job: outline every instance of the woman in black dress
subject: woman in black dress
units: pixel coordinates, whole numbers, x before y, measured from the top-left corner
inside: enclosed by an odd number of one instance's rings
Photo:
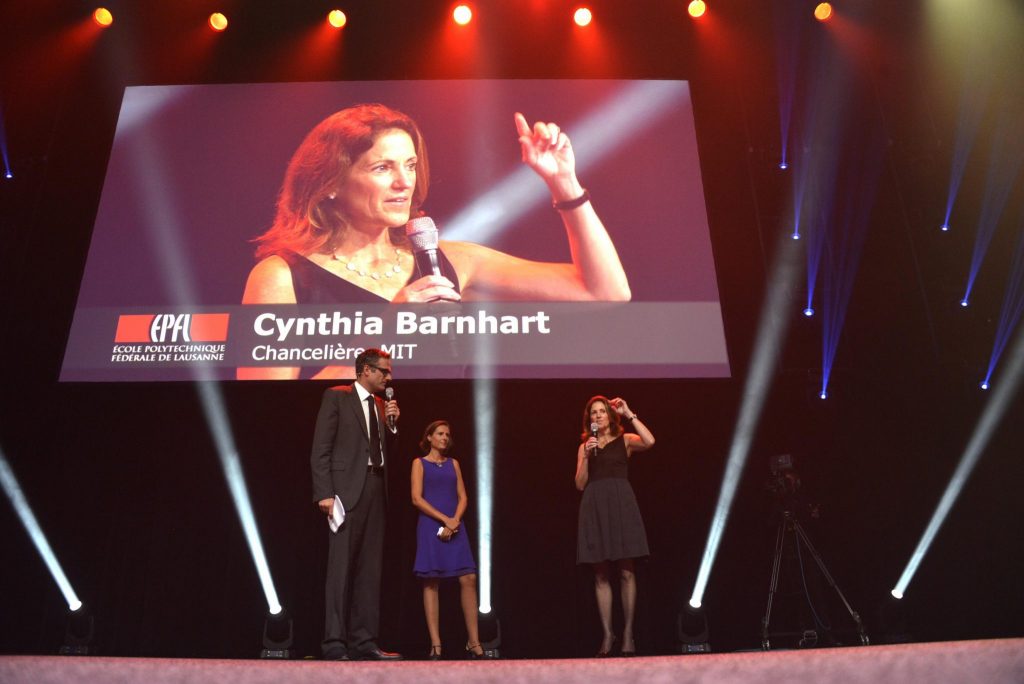
[[[520,112],[513,116],[523,161],[547,186],[568,238],[571,263],[540,262],[520,258],[471,242],[441,240],[438,251],[440,275],[419,276],[404,228],[411,218],[421,215],[430,182],[426,146],[418,125],[408,115],[379,104],[364,104],[338,111],[315,126],[292,157],[285,176],[273,225],[256,240],[258,262],[248,274],[242,304],[313,304],[346,302],[519,301],[629,301],[632,292],[613,243],[576,174],[574,151],[567,135],[553,122],[537,122],[531,127]],[[299,377],[299,367],[240,367],[237,379],[289,379]],[[329,366],[317,373],[316,378],[350,378],[352,367]]]
[[[608,399],[603,396],[595,396],[588,401],[584,412],[582,442],[578,450],[575,484],[583,493],[579,514],[577,562],[591,564],[594,570],[596,600],[604,636],[597,657],[609,656],[616,640],[612,627],[612,591],[610,580],[612,569],[616,568],[620,583],[620,590],[624,621],[621,649],[622,656],[633,656],[636,651],[633,632],[636,597],[634,559],[649,555],[644,526],[634,494],[628,480],[628,459],[633,453],[649,449],[655,442],[655,437],[621,398]],[[624,420],[636,433],[625,433],[622,426]]]

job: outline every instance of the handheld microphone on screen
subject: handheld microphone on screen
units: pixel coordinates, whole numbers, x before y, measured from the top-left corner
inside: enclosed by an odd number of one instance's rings
[[[595,422],[590,423],[590,432],[592,437],[597,438],[599,430],[599,425]],[[597,448],[596,446],[592,449],[592,453],[596,453]]]
[[[420,278],[431,275],[443,276],[439,261],[439,233],[431,217],[421,216],[411,219],[406,225],[406,235],[411,245],[416,267],[416,276]],[[446,336],[446,344],[438,350],[445,353],[449,359],[459,359],[460,355],[457,335],[450,331]],[[460,310],[459,303],[442,300],[436,300],[430,303],[433,312],[439,315],[451,314]]]
[[[393,387],[387,386],[385,389],[385,396],[387,401],[392,401],[394,397],[395,392]],[[387,417],[387,424],[389,429],[394,430],[395,426],[395,418],[392,414]]]
[[[430,275],[442,275],[438,259],[438,248],[439,242],[438,231],[431,217],[422,216],[411,219],[406,226],[406,235],[410,242],[419,277]]]

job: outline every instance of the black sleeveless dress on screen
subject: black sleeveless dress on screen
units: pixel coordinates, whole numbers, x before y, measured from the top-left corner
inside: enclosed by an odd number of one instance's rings
[[[376,304],[387,303],[387,300],[344,279],[321,267],[300,254],[288,251],[280,255],[289,266],[297,304]],[[452,264],[442,251],[438,250],[438,261],[443,275],[453,283],[456,292],[461,292],[458,277]],[[304,365],[300,372],[300,379],[310,379],[318,372],[318,368]],[[357,346],[376,346],[376,340],[361,342],[357,339],[351,339],[350,343]],[[405,285],[419,279],[418,275],[415,271]]]
[[[358,303],[381,303],[387,300],[344,279],[319,266],[303,256],[293,252],[285,252],[280,255],[289,266],[297,304]],[[443,275],[454,283],[455,292],[460,292],[460,284],[454,268],[442,251],[438,250],[439,264]],[[414,272],[405,286],[419,278]]]

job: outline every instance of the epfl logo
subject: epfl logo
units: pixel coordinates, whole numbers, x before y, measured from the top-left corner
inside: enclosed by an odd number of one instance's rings
[[[189,342],[204,342],[225,341],[227,337],[229,318],[229,314],[158,314],[124,315],[119,316],[114,342],[121,343],[141,342],[146,343]]]

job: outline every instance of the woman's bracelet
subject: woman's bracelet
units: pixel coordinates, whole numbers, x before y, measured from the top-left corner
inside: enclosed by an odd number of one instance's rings
[[[634,413],[631,417],[627,418],[627,421],[631,423],[638,419],[638,415],[635,411]]]
[[[573,199],[561,201],[553,201],[552,205],[555,210],[560,211],[565,211],[572,210],[579,207],[588,202],[591,198],[588,190],[584,189],[582,194],[578,197]]]

